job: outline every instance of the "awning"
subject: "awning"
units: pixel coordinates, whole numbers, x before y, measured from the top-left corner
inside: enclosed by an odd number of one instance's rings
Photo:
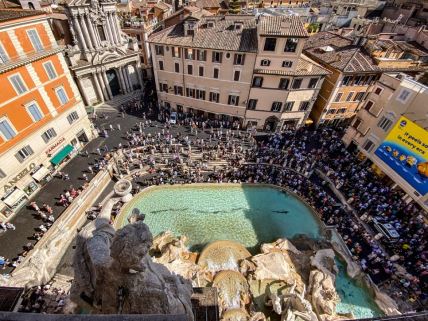
[[[66,146],[62,148],[59,152],[54,155],[50,161],[52,164],[56,166],[57,165],[66,157],[72,152],[74,148],[69,144],[66,145]]]
[[[39,182],[50,173],[49,169],[43,166],[41,166],[32,176],[35,180]]]
[[[5,204],[11,207],[13,207],[15,203],[17,203],[21,198],[26,197],[27,197],[25,193],[21,190],[16,188],[16,189],[3,200]]]

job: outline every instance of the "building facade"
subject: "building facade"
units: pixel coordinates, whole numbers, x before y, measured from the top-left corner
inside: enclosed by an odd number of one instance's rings
[[[313,101],[322,83],[322,79],[328,72],[300,53],[308,36],[299,18],[294,16],[264,17],[257,19],[251,15],[241,15],[198,17],[190,15],[180,23],[152,35],[149,39],[152,53],[154,72],[160,104],[174,110],[202,115],[208,118],[225,120],[238,123],[242,126],[254,126],[260,129],[274,130],[283,125],[297,127],[304,124],[312,106]]]
[[[387,140],[388,136],[404,119],[421,133],[420,137],[410,130],[408,131],[409,135],[403,133],[403,137],[411,135],[416,139],[408,141],[414,143],[416,150],[419,140],[422,146],[421,150],[427,153],[428,131],[428,115],[426,104],[428,97],[428,87],[407,77],[403,74],[383,74],[376,83],[373,90],[362,103],[362,107],[343,137],[343,141],[351,150],[358,151],[360,158],[367,158],[373,163],[373,167],[379,175],[389,177],[392,186],[398,185],[407,193],[406,197],[409,201],[413,199],[421,205],[424,209],[428,211],[428,192],[422,192],[415,187],[417,183],[424,182],[428,186],[428,162],[413,164],[411,157],[401,154],[400,150],[391,149],[391,157],[394,163],[392,166],[380,153],[383,143]],[[412,167],[416,167],[418,171],[412,180],[401,174],[399,170],[392,167],[404,162],[405,173],[411,171]],[[410,146],[405,140],[405,145]],[[428,156],[424,155],[427,161]]]
[[[72,32],[73,44],[67,48],[68,61],[86,105],[92,105],[109,100],[118,95],[127,93],[142,87],[143,82],[142,77],[139,49],[135,39],[130,38],[122,32],[116,11],[116,3],[109,1],[100,1],[72,0],[66,7],[66,11]]]
[[[0,83],[2,90],[0,101],[1,114],[0,123],[0,221],[5,219],[24,205],[27,201],[50,177],[52,171],[93,137],[93,131],[78,89],[73,80],[63,54],[63,47],[58,46],[48,23],[47,15],[37,11],[9,10],[0,10]]]

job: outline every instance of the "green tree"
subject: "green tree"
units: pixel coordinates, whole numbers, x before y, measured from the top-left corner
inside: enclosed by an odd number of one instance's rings
[[[229,6],[228,13],[233,14],[239,14],[241,10],[241,2],[238,0],[232,0],[229,2]]]

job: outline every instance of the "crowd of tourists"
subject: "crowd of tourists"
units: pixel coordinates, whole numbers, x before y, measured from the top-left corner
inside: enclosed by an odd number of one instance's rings
[[[317,130],[302,129],[267,135],[255,136],[253,131],[240,131],[239,123],[232,121],[209,120],[192,114],[178,114],[176,126],[169,123],[170,112],[159,108],[153,101],[144,104],[138,97],[121,106],[119,114],[138,114],[141,118],[130,131],[122,131],[119,124],[97,128],[101,135],[110,136],[115,131],[120,131],[125,140],[112,149],[105,146],[97,148],[97,159],[84,171],[91,175],[111,164],[118,175],[128,175],[133,178],[134,193],[149,185],[207,182],[242,182],[275,184],[286,188],[300,196],[315,209],[326,225],[335,226],[341,235],[353,258],[376,283],[394,282],[402,289],[394,294],[426,303],[428,290],[428,259],[427,236],[428,228],[421,210],[416,204],[403,201],[403,193],[397,188],[392,188],[376,175],[368,162],[359,159],[347,150],[341,141],[342,132],[331,128],[321,128]],[[75,189],[71,186],[61,193],[57,204],[66,207],[82,192],[88,183],[89,177],[83,172],[82,177],[83,183],[81,188]],[[399,238],[393,242],[373,230],[375,220],[391,224],[398,232]],[[32,204],[33,209],[41,220],[46,231],[53,223],[52,208],[46,204],[41,205]],[[45,231],[40,228],[33,236],[38,240]],[[38,307],[37,300],[31,300],[31,310]],[[163,122],[161,126],[154,121],[155,117]],[[89,218],[95,219],[96,211]],[[62,179],[67,180],[66,174]]]

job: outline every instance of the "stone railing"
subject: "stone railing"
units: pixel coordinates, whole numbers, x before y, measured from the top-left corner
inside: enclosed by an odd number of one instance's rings
[[[69,315],[61,314],[48,314],[26,313],[0,312],[0,320],[17,321],[115,321],[119,320],[124,321],[188,321],[188,318],[184,315],[136,315],[138,314],[130,315],[99,315],[81,314],[77,315],[67,314]]]
[[[111,176],[112,164],[110,163],[107,168],[99,172],[91,181],[88,186],[70,205],[59,217],[30,252],[12,273],[11,277],[8,281],[8,285],[29,287],[39,285],[47,282],[53,277],[62,258],[70,244],[77,234],[78,230],[87,220],[85,212],[95,202],[101,191],[103,191],[111,180]]]

